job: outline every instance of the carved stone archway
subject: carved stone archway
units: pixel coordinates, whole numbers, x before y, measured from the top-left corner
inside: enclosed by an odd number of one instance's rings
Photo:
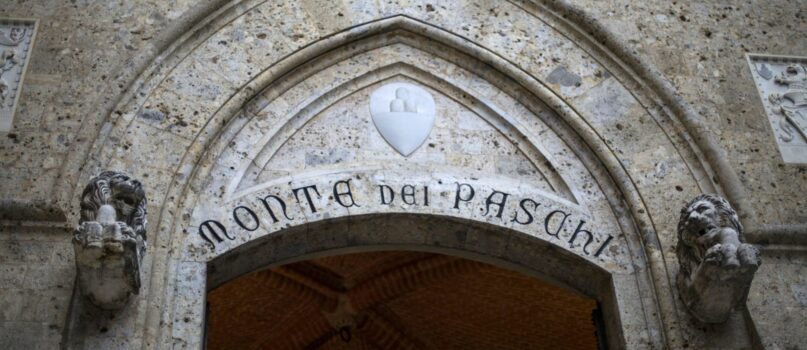
[[[155,237],[144,265],[149,274],[143,295],[112,323],[120,326],[104,334],[84,334],[84,339],[124,337],[123,324],[135,325],[139,344],[153,349],[164,343],[182,347],[198,346],[209,266],[215,266],[219,280],[281,261],[277,256],[246,265],[231,261],[252,246],[287,237],[298,256],[350,246],[344,240],[330,241],[306,229],[328,221],[406,215],[491,228],[507,237],[499,246],[471,249],[474,245],[451,248],[480,258],[522,265],[531,272],[553,277],[611,305],[612,330],[625,347],[677,347],[683,344],[676,300],[670,280],[676,267],[673,246],[678,204],[699,191],[715,192],[710,168],[674,115],[611,55],[574,42],[556,28],[563,26],[515,3],[506,3],[518,21],[490,18],[489,28],[509,28],[509,22],[541,33],[539,39],[527,36],[520,42],[501,42],[464,33],[461,23],[474,17],[458,9],[457,19],[433,18],[405,9],[375,12],[350,19],[352,23],[323,23],[313,36],[275,42],[273,47],[231,43],[232,38],[261,30],[265,23],[289,14],[264,3],[250,2],[217,13],[142,77],[140,87],[125,98],[96,142],[82,176],[88,177],[101,168],[119,168],[137,174],[141,164],[155,163],[146,184],[154,193]],[[482,121],[491,144],[505,142],[521,163],[533,165],[523,174],[505,167],[487,173],[470,166],[443,166],[427,160],[413,164],[400,159],[385,163],[365,153],[362,164],[325,163],[320,166],[293,168],[287,174],[271,173],[294,151],[295,137],[317,130],[309,127],[334,116],[333,111],[353,105],[377,85],[392,81],[413,83],[430,90],[450,110],[462,110]],[[294,189],[317,184],[338,198],[337,182],[349,180],[356,203],[372,203],[380,184],[415,185],[441,195],[427,206],[342,205],[325,195],[316,214]],[[539,224],[524,228],[514,220],[525,198],[541,204],[543,221],[556,209],[575,217],[555,237]],[[541,42],[547,56],[582,57],[575,63],[586,71],[578,86],[548,82],[544,53],[524,43]],[[485,190],[466,210],[458,210],[451,198],[463,183]],[[265,211],[257,215],[268,195],[275,195],[297,214],[274,220]],[[546,259],[573,259],[546,272],[523,249],[546,252]],[[585,287],[585,278],[566,281],[560,276],[579,268],[588,271],[600,287]],[[453,239],[445,234],[412,243],[420,249],[444,249],[438,242]],[[650,176],[643,157],[664,158],[664,173]],[[399,237],[377,238],[353,246],[405,245]],[[501,202],[507,216],[484,214],[489,199]],[[227,59],[228,71],[214,71],[209,63]],[[255,214],[247,229],[232,214],[249,216]],[[132,144],[131,137],[154,139],[153,144]],[[579,229],[591,233],[591,242],[580,238]],[[503,196],[489,197],[497,192],[511,196],[505,206]],[[227,229],[214,238],[210,229]],[[236,268],[230,275],[219,271]],[[441,154],[427,149],[423,154]]]
[[[358,38],[345,34],[348,45],[331,48],[312,59],[270,83],[239,111],[205,155],[205,177],[196,177],[198,189],[182,207],[187,208],[186,237],[173,246],[181,255],[176,283],[183,283],[188,273],[202,271],[219,259],[228,262],[218,270],[234,270],[245,273],[273,262],[248,257],[258,265],[236,263],[242,245],[247,246],[289,228],[306,227],[324,220],[402,213],[454,218],[514,230],[578,254],[607,273],[599,282],[609,280],[607,289],[575,285],[586,278],[571,271],[580,263],[550,264],[552,272],[528,263],[530,273],[563,280],[567,284],[606,303],[615,347],[648,343],[661,348],[664,340],[655,293],[639,290],[640,284],[651,288],[653,277],[631,267],[648,265],[638,253],[642,243],[636,240],[630,218],[613,214],[617,190],[598,161],[579,157],[587,153],[585,142],[566,124],[575,121],[575,112],[538,85],[533,92],[495,69],[469,70],[479,66],[478,53],[472,56],[442,42],[439,32],[427,37],[419,34],[430,28],[403,16],[369,24],[370,30]],[[454,107],[467,109],[490,125],[534,166],[536,175],[517,182],[509,172],[497,177],[470,169],[413,163],[386,164],[370,155],[359,163],[296,168],[286,175],[273,172],[295,151],[295,137],[324,138],[328,128],[317,129],[317,121],[333,115],[331,111],[387,81],[405,81],[429,88],[433,94],[443,94]],[[328,251],[331,243],[342,249],[363,247],[359,242],[350,242],[349,235],[318,236],[312,229],[301,229],[306,235],[289,236],[301,241],[293,249]],[[375,196],[382,185],[395,189],[410,185],[415,196],[425,198],[399,207],[388,205]],[[409,238],[403,233],[371,239],[369,246],[390,245],[399,248],[410,238],[417,249],[440,249],[427,241],[419,241],[427,231],[414,230]],[[179,296],[173,320],[201,320],[200,299]],[[519,204],[532,208],[536,218],[532,225],[520,225],[517,220]],[[183,344],[196,344],[191,331],[177,331],[170,336]],[[205,295],[198,280],[178,288],[198,296]],[[509,196],[512,200],[497,213],[491,214],[490,202],[502,201]],[[479,195],[477,203],[457,203],[465,199],[470,189]],[[476,253],[489,259],[505,259],[483,249]],[[202,324],[193,321],[176,326],[198,329]],[[584,191],[588,181],[600,183],[601,188]],[[571,172],[590,172],[590,176],[574,177]],[[548,100],[558,103],[552,109],[541,102]],[[543,258],[551,259],[551,248]],[[473,249],[460,248],[466,255]],[[551,232],[554,224],[561,232]]]

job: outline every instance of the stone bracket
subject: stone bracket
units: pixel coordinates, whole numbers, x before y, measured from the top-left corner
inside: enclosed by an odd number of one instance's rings
[[[146,198],[141,183],[122,173],[107,171],[93,178],[83,191],[81,201],[81,217],[73,239],[79,288],[83,296],[96,306],[106,310],[123,309],[131,295],[139,293],[141,281],[141,265],[146,246]]]
[[[682,301],[692,316],[702,323],[725,323],[733,313],[744,307],[750,285],[761,262],[757,248],[745,242],[742,226],[736,212],[724,198],[714,195],[703,194],[695,198],[681,210],[678,228],[677,256],[680,266],[677,278],[677,287]]]

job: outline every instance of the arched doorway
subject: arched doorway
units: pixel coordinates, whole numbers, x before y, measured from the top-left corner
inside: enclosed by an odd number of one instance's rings
[[[613,280],[609,273],[577,256],[556,248],[539,239],[488,224],[430,215],[380,214],[317,222],[299,226],[242,245],[210,261],[204,271],[181,268],[188,274],[207,277],[205,317],[208,321],[207,342],[214,348],[326,348],[326,343],[364,332],[365,339],[349,346],[366,345],[370,348],[421,348],[469,347],[490,348],[484,344],[498,343],[505,348],[537,347],[541,344],[562,348],[624,348],[623,323],[635,322],[639,314],[623,314],[617,307],[617,295],[635,294],[634,286]],[[199,283],[196,279],[179,284],[182,294]],[[327,346],[346,346],[344,341]],[[202,306],[201,300],[194,300],[193,305]]]
[[[207,349],[492,349],[598,349],[605,345],[599,309],[596,300],[523,274],[480,262],[449,255],[414,251],[375,251],[326,256],[292,263],[251,273],[226,283],[208,293]]]
[[[233,9],[206,27],[214,35],[191,36],[165,64],[177,69],[158,70],[138,94],[120,106],[121,116],[96,141],[97,149],[84,169],[85,176],[102,167],[131,169],[130,153],[147,163],[155,154],[169,164],[148,179],[159,198],[153,201],[156,227],[145,263],[150,274],[144,292],[124,320],[143,325],[143,345],[170,344],[179,349],[200,347],[207,291],[241,275],[320,254],[343,254],[363,250],[425,250],[479,260],[558,282],[601,302],[611,344],[616,347],[657,348],[681,345],[679,309],[669,284],[676,267],[672,248],[678,203],[703,190],[713,193],[710,174],[666,110],[611,56],[580,44],[528,11],[512,8],[521,21],[490,17],[496,27],[509,31],[510,22],[546,36],[517,42],[558,42],[550,46],[491,42],[470,39],[460,21],[426,18],[408,8],[397,14],[379,13],[353,23],[328,23],[319,35],[294,44],[249,47],[250,55],[224,55],[233,60],[245,59],[232,74],[212,74],[206,63],[221,60],[219,49],[241,47],[232,40],[266,28],[266,23],[283,23],[284,14],[269,4]],[[436,124],[435,139],[410,159],[396,158],[367,123],[367,97],[375,88],[392,81],[418,85],[434,95],[441,118]],[[579,85],[565,86],[543,81],[556,57],[580,58],[586,72]],[[387,186],[398,192],[395,206],[378,200],[379,186]],[[165,110],[169,117],[159,121],[144,120],[139,114]],[[127,144],[128,136],[147,133],[155,142]],[[417,192],[417,205],[401,204],[403,191]],[[665,160],[653,177],[646,166],[648,158]],[[347,191],[356,197],[339,203],[334,199]],[[457,8],[452,17],[474,15]],[[334,233],[336,222],[350,226]],[[469,185],[477,195],[471,203]],[[360,226],[368,217],[378,221]],[[422,227],[439,225],[437,232]]]

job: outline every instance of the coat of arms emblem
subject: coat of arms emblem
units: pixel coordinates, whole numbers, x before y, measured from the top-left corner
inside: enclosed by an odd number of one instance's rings
[[[779,56],[748,54],[748,59],[753,77],[774,134],[782,159],[785,163],[800,164],[807,164],[807,57]]]
[[[435,118],[435,104],[430,94],[422,88],[411,84],[403,83],[391,83],[383,86],[374,91],[370,97],[370,110],[374,124],[381,135],[395,150],[405,157],[410,155],[424,143],[433,127]]]

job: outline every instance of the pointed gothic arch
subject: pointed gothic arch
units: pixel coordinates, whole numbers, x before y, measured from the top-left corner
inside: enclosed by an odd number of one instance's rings
[[[274,101],[271,94],[289,91],[299,82],[315,74],[305,71],[319,64],[338,63],[355,56],[357,52],[398,44],[412,47],[463,69],[480,67],[479,77],[510,96],[514,101],[545,105],[552,113],[541,120],[560,140],[570,143],[574,158],[585,168],[603,193],[625,243],[625,257],[641,269],[629,277],[610,277],[613,283],[633,284],[632,291],[642,290],[642,297],[615,294],[614,308],[627,314],[632,302],[645,316],[631,320],[622,319],[614,323],[624,327],[638,327],[641,322],[649,334],[656,332],[659,336],[651,341],[658,345],[676,342],[675,328],[662,325],[677,323],[675,300],[669,284],[670,277],[664,257],[658,225],[644,203],[642,192],[627,169],[624,161],[584,113],[592,113],[578,102],[572,103],[535,75],[494,51],[464,37],[440,27],[404,14],[374,20],[339,31],[302,46],[288,55],[266,67],[256,67],[256,72],[243,84],[233,89],[201,111],[197,126],[192,133],[177,132],[168,124],[147,124],[161,134],[184,140],[186,148],[177,153],[177,171],[161,191],[164,195],[160,209],[157,248],[153,250],[149,300],[159,300],[175,308],[164,312],[153,309],[148,312],[146,332],[159,341],[172,339],[183,344],[195,344],[193,329],[200,327],[198,323],[177,324],[178,315],[199,312],[200,303],[187,301],[204,293],[204,285],[187,275],[205,277],[206,265],[224,252],[205,253],[193,258],[182,255],[204,243],[193,234],[200,223],[200,214],[194,212],[197,203],[221,196],[219,176],[230,182],[234,173],[226,169],[240,165],[241,177],[254,158],[222,156],[233,152],[232,141],[243,142],[243,146],[255,146],[257,133],[240,134],[254,121],[256,113]],[[154,82],[141,97],[133,98],[128,108],[97,141],[97,151],[84,173],[89,174],[98,168],[121,165],[127,154],[115,151],[115,144],[136,128],[138,114],[146,105],[159,106],[161,84],[171,82],[169,78]],[[712,184],[698,160],[690,158],[689,151],[677,149],[679,135],[667,135],[685,167],[676,171],[693,182],[696,188],[712,188]],[[405,62],[394,62],[379,69],[396,69],[411,76],[431,77],[433,85],[468,92],[463,87],[435,77],[430,71]],[[550,164],[544,170],[556,187],[572,177],[552,174],[557,168],[538,143],[530,143],[529,136],[520,137]],[[178,277],[171,280],[169,270],[196,284],[189,291],[176,294],[172,291],[183,282]],[[204,82],[205,68],[191,63],[185,69]],[[296,110],[303,110],[317,103],[316,96],[303,96]],[[154,324],[159,321],[174,322],[170,334],[158,329]],[[626,343],[640,342],[638,333],[627,336]],[[577,187],[571,184],[569,191],[572,202],[578,202],[574,192]],[[238,183],[225,185],[229,194],[238,188]],[[494,111],[499,108],[492,102],[482,106]],[[182,110],[179,114],[193,115],[198,111]],[[221,77],[210,77],[209,81],[215,85]],[[319,221],[308,221],[302,226],[316,225]],[[196,46],[188,51],[204,50],[204,46]],[[264,267],[274,261],[269,259],[262,262]],[[483,220],[468,217],[471,222]],[[201,100],[207,96],[194,96]]]

